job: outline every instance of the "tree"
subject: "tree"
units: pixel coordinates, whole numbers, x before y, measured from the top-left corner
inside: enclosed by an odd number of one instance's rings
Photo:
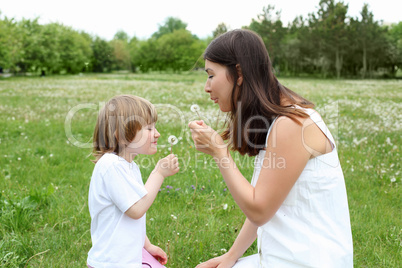
[[[320,41],[319,46],[320,51],[324,57],[324,60],[329,60],[330,62],[334,62],[337,77],[340,78],[342,69],[344,56],[348,47],[346,16],[348,8],[349,7],[342,2],[335,3],[334,0],[320,0],[319,5],[319,9],[317,13],[317,17],[313,14],[311,18],[310,25]]]
[[[21,37],[18,30],[17,24],[13,19],[9,19],[6,17],[3,19],[0,18],[0,66],[4,69],[8,69],[12,70],[12,71],[16,69],[16,62],[18,62],[21,56],[21,44],[20,39]]]
[[[100,38],[101,37],[96,37],[92,42],[91,46],[93,53],[91,60],[92,67],[94,72],[108,72],[112,70],[112,65],[114,61],[113,47],[106,41],[105,40]]]
[[[206,47],[205,43],[192,35],[188,30],[183,29],[179,30],[176,30],[171,33],[165,34],[158,39],[151,38],[146,41],[140,41],[135,45],[139,47],[133,55],[133,59],[134,65],[138,67],[143,72],[147,72],[151,70],[160,71],[170,70],[175,72],[179,72],[185,70],[190,70],[194,67],[202,53]]]
[[[213,32],[212,34],[214,39],[215,38],[220,35],[227,32],[228,30],[228,26],[224,23],[220,23]]]
[[[146,41],[140,41],[138,45],[138,49],[136,53],[133,54],[133,61],[135,66],[142,72],[148,72],[151,70],[162,70],[162,66],[160,63],[157,46],[157,40],[153,38],[151,38]]]
[[[114,59],[114,65],[113,69],[118,70],[129,70],[131,69],[131,65],[130,52],[128,42],[129,37],[128,36],[124,31],[120,31],[115,34],[114,39],[110,41],[110,44],[113,49]]]
[[[391,26],[388,33],[388,58],[388,64],[390,71],[391,75],[394,77],[398,69],[402,69],[402,22],[398,22],[400,23],[392,25]]]
[[[291,24],[289,24],[288,31],[284,38],[282,43],[283,61],[283,66],[282,70],[290,73],[294,75],[298,74],[302,70],[303,62],[304,58],[301,53],[302,43],[301,38],[305,37],[302,34],[299,38],[299,33],[303,32],[305,27],[303,17],[300,16],[295,18]],[[305,57],[308,57],[308,54],[304,54]]]
[[[158,58],[163,70],[172,69],[174,72],[186,70],[190,70],[194,65],[202,54],[205,47],[203,47],[202,42],[197,39],[187,30],[183,29],[179,30],[175,30],[173,33],[163,35],[162,37],[157,40],[159,54]]]
[[[361,13],[361,20],[351,18],[350,23],[350,27],[352,32],[353,38],[356,42],[355,49],[349,49],[354,52],[349,56],[359,55],[361,58],[360,70],[362,78],[366,77],[368,70],[372,70],[374,68],[372,59],[379,55],[374,54],[378,49],[381,45],[381,43],[385,40],[381,40],[382,32],[381,28],[378,23],[374,18],[373,13],[369,11],[367,4],[364,4]]]
[[[59,50],[61,63],[61,67],[60,71],[64,71],[68,73],[78,73],[83,71],[89,63],[92,55],[91,45],[91,41],[87,35],[78,32],[69,27],[59,24],[58,25],[60,35],[58,36],[59,42]]]
[[[130,63],[132,72],[136,72],[137,70],[136,62],[136,58],[140,48],[140,40],[138,40],[138,38],[134,36],[135,37],[131,38],[128,44],[128,48],[130,56]]]
[[[113,40],[119,40],[123,41],[128,42],[129,38],[128,34],[122,30],[121,30],[117,32],[114,36]]]
[[[157,39],[166,34],[172,33],[176,30],[181,30],[181,29],[185,30],[187,26],[187,23],[185,23],[178,18],[172,17],[168,17],[165,21],[164,25],[160,25],[159,28],[159,30],[152,35],[152,37]]]
[[[22,55],[17,64],[22,72],[35,72],[42,69],[47,59],[46,50],[50,49],[43,43],[43,26],[39,25],[38,18],[32,20],[22,19],[18,24],[21,40],[22,47],[21,49]]]
[[[282,55],[281,47],[281,43],[286,33],[286,30],[283,26],[282,22],[280,18],[280,11],[275,12],[275,16],[271,13],[274,12],[275,8],[274,6],[269,5],[263,8],[263,12],[257,16],[257,20],[253,19],[249,27],[249,29],[254,31],[258,33],[262,38],[269,53],[273,65],[279,67],[280,63],[280,59]]]
[[[59,42],[60,42],[59,38],[62,33],[61,29],[59,24],[55,23],[49,23],[51,24],[46,24],[42,26],[41,42],[41,46],[45,47],[44,52],[44,61],[41,63],[40,68],[41,71],[45,71],[51,73],[55,72],[59,72],[62,68],[61,52],[60,51]]]

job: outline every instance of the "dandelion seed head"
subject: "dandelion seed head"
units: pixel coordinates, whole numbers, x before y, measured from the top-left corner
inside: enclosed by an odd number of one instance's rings
[[[172,135],[171,134],[168,138],[168,142],[172,145],[174,145],[178,143],[178,138],[176,136]]]
[[[191,108],[190,108],[192,112],[199,112],[200,111],[200,107],[196,104],[191,105]]]

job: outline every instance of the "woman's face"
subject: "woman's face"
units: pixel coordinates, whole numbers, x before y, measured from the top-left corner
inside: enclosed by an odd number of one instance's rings
[[[208,74],[208,78],[205,87],[205,91],[210,94],[211,100],[218,104],[221,111],[226,112],[231,111],[231,101],[230,101],[233,88],[233,82],[228,80],[227,67],[223,65],[206,60],[205,63],[205,70]]]

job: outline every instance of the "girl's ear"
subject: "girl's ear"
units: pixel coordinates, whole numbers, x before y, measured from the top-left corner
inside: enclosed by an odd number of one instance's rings
[[[241,68],[240,64],[236,64],[236,66],[238,77],[237,82],[236,80],[237,86],[241,86],[243,81],[243,77]]]
[[[118,144],[120,146],[124,145],[125,147],[127,144],[127,143],[124,137],[120,137],[118,130],[117,129],[114,133],[115,141],[116,139],[116,144]]]

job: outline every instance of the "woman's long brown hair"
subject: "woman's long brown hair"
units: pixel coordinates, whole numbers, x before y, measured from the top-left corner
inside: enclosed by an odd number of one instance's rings
[[[223,34],[219,36],[210,43],[204,53],[204,59],[226,66],[228,74],[228,80],[233,82],[233,88],[231,98],[231,110],[228,114],[226,129],[222,134],[223,139],[229,141],[229,145],[233,151],[237,151],[242,155],[247,154],[251,156],[257,155],[259,151],[265,147],[266,137],[268,129],[275,117],[280,116],[286,116],[298,123],[297,117],[305,118],[309,116],[300,109],[295,109],[293,105],[297,105],[306,108],[313,108],[314,104],[279,83],[273,72],[272,65],[266,48],[260,36],[253,31],[242,29],[237,29]],[[239,77],[240,71],[244,81],[237,87],[236,82]],[[291,104],[287,106],[281,105],[281,98],[285,99]]]

